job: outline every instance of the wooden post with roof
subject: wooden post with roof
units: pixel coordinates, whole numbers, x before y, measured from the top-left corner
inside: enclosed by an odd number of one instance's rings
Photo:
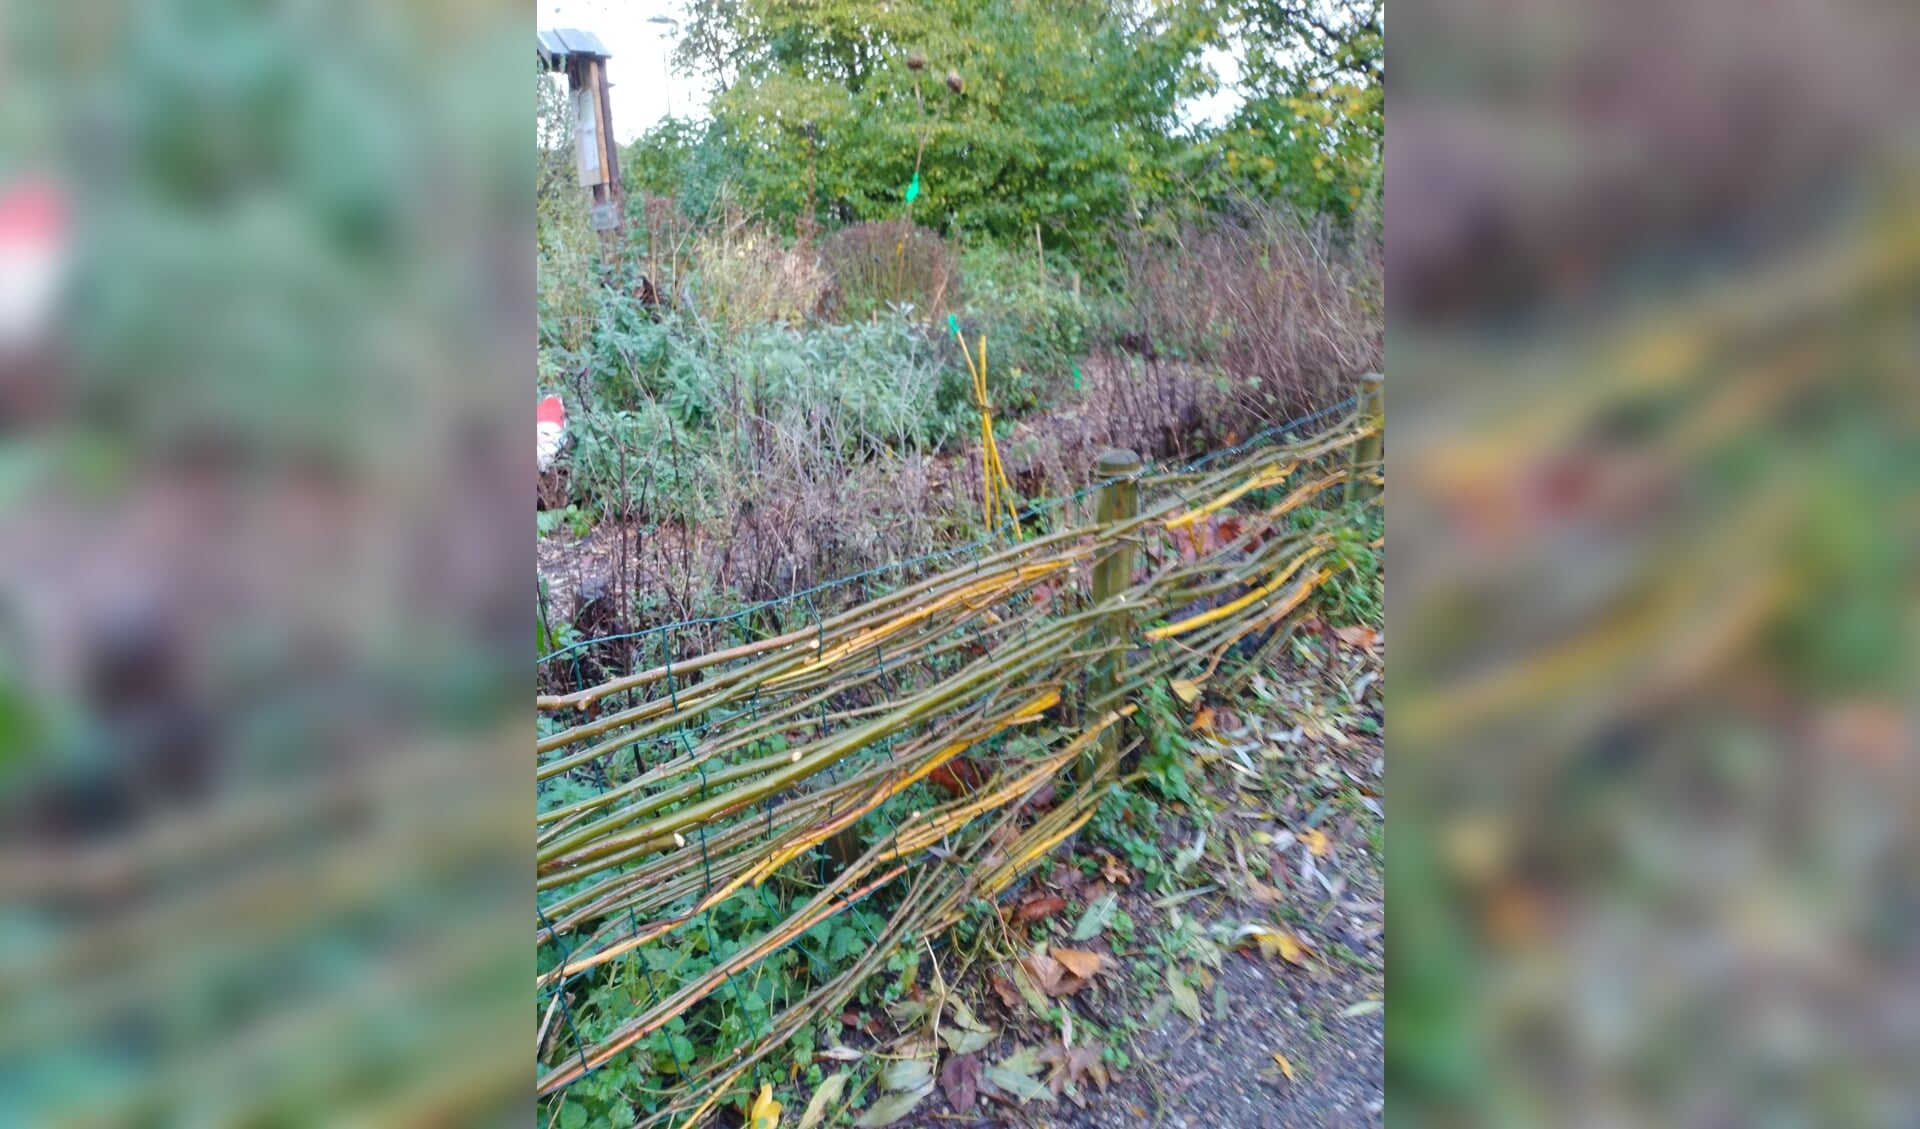
[[[554,29],[537,31],[538,59],[547,71],[566,74],[573,108],[573,125],[580,183],[591,195],[592,226],[600,236],[603,261],[610,259],[624,229],[624,193],[621,181],[618,147],[610,116],[609,84],[605,65],[611,54],[594,34],[576,29]]]

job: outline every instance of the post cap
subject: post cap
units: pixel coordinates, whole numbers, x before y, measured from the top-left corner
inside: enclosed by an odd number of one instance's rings
[[[1099,455],[1096,464],[1096,472],[1100,478],[1111,478],[1127,475],[1138,471],[1143,465],[1140,456],[1131,450],[1109,448]]]

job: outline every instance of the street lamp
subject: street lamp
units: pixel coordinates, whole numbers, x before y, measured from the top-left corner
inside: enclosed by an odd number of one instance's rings
[[[676,38],[680,29],[679,21],[663,15],[657,15],[644,21],[652,24],[667,25],[671,32],[663,38],[662,56],[663,60],[663,77],[665,82],[667,118],[672,118],[671,101],[671,74],[667,44],[671,38]]]

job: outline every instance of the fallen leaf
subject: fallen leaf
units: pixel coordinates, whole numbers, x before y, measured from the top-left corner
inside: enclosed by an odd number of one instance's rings
[[[1253,938],[1264,955],[1270,958],[1278,957],[1288,962],[1304,966],[1308,964],[1311,951],[1304,942],[1288,931],[1265,925],[1246,925],[1236,933],[1236,940]]]
[[[949,1000],[949,1009],[952,1013],[953,1021],[959,1027],[978,1032],[988,1032],[992,1029],[980,1021],[964,1001],[954,998]]]
[[[1284,900],[1284,892],[1274,886],[1255,880],[1250,886],[1254,900],[1266,904],[1276,904]]]
[[[1191,727],[1193,731],[1201,733],[1212,733],[1214,729],[1215,712],[1211,707],[1202,706],[1195,714]]]
[[[865,1057],[864,1052],[841,1045],[837,1045],[818,1052],[815,1057],[819,1059],[846,1062],[856,1062]]]
[[[1167,972],[1167,981],[1174,1004],[1183,1014],[1196,1023],[1203,1022],[1203,1015],[1197,995],[1179,968],[1170,967]]]
[[[1023,900],[1016,908],[1013,915],[1013,920],[1018,923],[1030,922],[1047,919],[1064,910],[1068,904],[1065,898],[1054,895],[1037,895]]]
[[[1342,1010],[1339,1014],[1339,1018],[1353,1018],[1381,1010],[1383,1002],[1373,999],[1358,1002]]]
[[[892,1062],[881,1072],[880,1081],[882,1089],[891,1092],[905,1092],[932,1085],[933,1067],[931,1060],[924,1058],[902,1058]]]
[[[1103,932],[1113,919],[1118,909],[1118,896],[1109,892],[1095,901],[1089,906],[1072,932],[1072,939],[1079,941],[1087,940]]]
[[[933,1091],[933,1084],[930,1080],[922,1089],[884,1094],[853,1123],[858,1129],[879,1129],[903,1118]]]
[[[1073,978],[1058,961],[1042,951],[1022,959],[1022,964],[1035,986],[1049,997],[1057,997],[1072,990],[1064,985]]]
[[[940,1071],[939,1086],[953,1110],[958,1113],[965,1113],[971,1110],[976,1102],[981,1070],[978,1056],[971,1054],[950,1056]]]
[[[1332,847],[1331,842],[1325,833],[1316,828],[1309,827],[1298,833],[1298,837],[1312,854],[1318,857],[1326,857],[1331,853]]]
[[[1366,625],[1352,625],[1336,629],[1335,634],[1341,641],[1351,646],[1363,648],[1372,648],[1378,640],[1378,632],[1373,627]]]
[[[1103,964],[1103,958],[1100,953],[1067,949],[1053,948],[1049,954],[1070,972],[1073,976],[1083,980],[1090,980]]]
[[[1013,965],[1012,978],[1019,995],[1036,1016],[1044,1017],[1050,1009],[1047,997],[1035,986],[1036,982],[1035,977],[1021,961]]]
[[[1083,1044],[1068,1048],[1056,1040],[1041,1053],[1040,1059],[1053,1069],[1046,1080],[1050,1092],[1057,1096],[1066,1091],[1079,1105],[1084,1103],[1083,1096],[1078,1092],[1082,1082],[1091,1081],[1102,1090],[1106,1089],[1109,1079],[1107,1069],[1100,1061],[1099,1052],[1090,1046]]]
[[[1038,1051],[1031,1047],[1024,1047],[1000,1063],[986,1069],[981,1077],[1000,1091],[1025,1103],[1036,1100],[1053,1102],[1053,1094],[1037,1077],[1046,1067]]]
[[[940,1032],[940,1038],[944,1041],[955,1055],[968,1055],[985,1048],[994,1040],[994,1034],[987,1032],[967,1030],[955,1027],[943,1027]]]
[[[1005,976],[996,974],[990,977],[989,983],[1004,1005],[1010,1009],[1017,1003],[1020,997],[1017,989],[1013,982]]]
[[[1114,856],[1102,851],[1103,860],[1101,864],[1100,873],[1105,880],[1113,883],[1130,885],[1132,881],[1131,871]]]
[[[748,1118],[749,1129],[777,1129],[783,1105],[774,1099],[771,1083],[764,1083],[761,1089],[751,1106]]]
[[[1197,682],[1187,679],[1174,679],[1171,683],[1172,692],[1184,703],[1191,704],[1201,696],[1201,688]]]
[[[1279,1052],[1273,1052],[1272,1057],[1279,1068],[1289,1081],[1298,1081],[1294,1068],[1286,1056]]]
[[[998,1065],[1027,1075],[1037,1075],[1043,1068],[1040,1052],[1036,1047],[1024,1046],[1017,1049]]]
[[[825,1117],[830,1106],[837,1106],[848,1079],[848,1073],[843,1071],[827,1077],[813,1093],[804,1112],[798,1129],[814,1129]]]

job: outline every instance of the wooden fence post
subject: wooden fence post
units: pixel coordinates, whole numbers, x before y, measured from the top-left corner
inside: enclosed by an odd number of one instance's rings
[[[1359,394],[1363,416],[1374,429],[1373,433],[1361,439],[1352,449],[1349,471],[1351,477],[1343,492],[1345,501],[1371,499],[1378,491],[1374,484],[1358,480],[1361,474],[1383,473],[1383,468],[1360,469],[1380,460],[1383,447],[1384,427],[1384,376],[1380,373],[1370,373],[1361,378],[1361,390]]]
[[[1095,470],[1097,480],[1103,483],[1098,493],[1096,519],[1102,525],[1135,517],[1139,511],[1138,485],[1134,477],[1144,466],[1139,455],[1130,450],[1108,449],[1098,457]],[[1102,642],[1111,650],[1095,665],[1090,692],[1093,698],[1109,693],[1120,684],[1119,672],[1124,663],[1130,623],[1128,611],[1122,607],[1103,619],[1100,628]],[[1130,588],[1136,551],[1131,540],[1122,540],[1094,565],[1092,576],[1093,600],[1097,606]],[[1116,755],[1121,742],[1117,726],[1104,732],[1097,747],[1102,762]],[[1091,750],[1081,761],[1080,776],[1084,780],[1093,767]],[[1089,722],[1097,722],[1098,717],[1088,717]]]

